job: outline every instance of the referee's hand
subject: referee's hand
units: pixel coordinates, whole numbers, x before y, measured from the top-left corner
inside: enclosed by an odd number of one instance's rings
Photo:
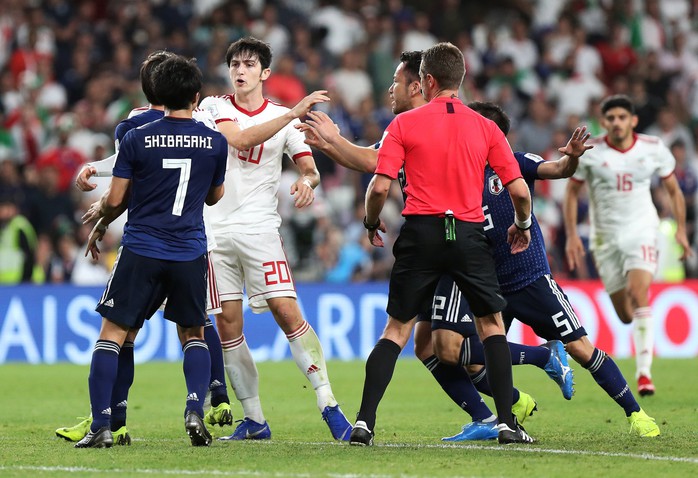
[[[371,244],[375,247],[384,247],[384,243],[382,237],[379,233],[379,231],[386,233],[387,229],[385,224],[381,219],[379,227],[375,230],[367,230],[368,238]]]
[[[512,254],[516,254],[525,251],[528,247],[530,243],[531,238],[530,234],[530,230],[524,230],[520,229],[513,223],[508,230],[508,237],[507,241],[510,245]]]

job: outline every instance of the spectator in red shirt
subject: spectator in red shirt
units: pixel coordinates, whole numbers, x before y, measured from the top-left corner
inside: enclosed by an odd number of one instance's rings
[[[617,76],[621,74],[627,74],[629,69],[637,63],[637,55],[626,39],[627,33],[625,27],[620,23],[615,23],[611,25],[611,29],[608,40],[597,45],[602,60],[605,83],[609,86]]]
[[[484,234],[482,200],[484,170],[487,163],[496,171],[511,197],[516,212],[513,224],[508,231],[513,254],[525,250],[530,242],[531,210],[530,194],[506,138],[496,125],[462,104],[457,95],[465,73],[463,56],[459,49],[450,43],[441,43],[423,52],[420,74],[422,92],[428,104],[401,114],[388,126],[378,154],[378,165],[366,195],[366,215],[364,223],[373,246],[384,245],[377,230],[386,231],[379,217],[393,180],[401,173],[404,178],[405,207],[403,211],[405,223],[394,247],[395,262],[390,279],[387,325],[382,336],[367,359],[362,401],[350,442],[356,445],[372,445],[377,407],[391,378],[398,355],[409,339],[418,313],[428,310],[439,279],[446,274],[451,275],[471,305],[486,358],[486,367],[498,414],[499,443],[530,443],[534,441],[516,423],[512,415],[512,382],[511,359],[501,315],[506,303],[499,290],[492,254]]]

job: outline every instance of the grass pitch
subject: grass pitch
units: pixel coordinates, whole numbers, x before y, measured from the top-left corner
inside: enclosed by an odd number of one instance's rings
[[[576,392],[571,402],[564,401],[557,386],[541,371],[530,366],[515,367],[515,385],[536,397],[539,409],[524,425],[539,442],[532,446],[499,446],[493,442],[442,443],[439,438],[457,433],[470,417],[453,405],[419,361],[402,358],[379,409],[375,446],[367,449],[334,442],[315,405],[315,395],[293,362],[259,363],[262,402],[273,434],[271,442],[214,442],[210,448],[191,448],[183,426],[184,384],[180,363],[137,364],[135,381],[129,400],[128,428],[135,442],[129,447],[79,450],[54,435],[55,428],[76,424],[75,416],[89,413],[87,391],[88,367],[69,365],[0,365],[0,476],[77,476],[134,476],[331,477],[335,478],[460,476],[475,477],[619,477],[698,476],[698,359],[680,360],[656,359],[653,370],[658,393],[639,401],[648,414],[656,418],[663,434],[654,440],[632,437],[623,412],[593,381],[590,374],[574,363]],[[359,407],[364,374],[363,362],[331,362],[329,366],[334,392],[351,422]],[[633,377],[634,364],[630,361],[618,361],[625,377]],[[239,403],[232,407],[236,419],[242,418]],[[214,434],[232,433],[232,429],[215,427]]]

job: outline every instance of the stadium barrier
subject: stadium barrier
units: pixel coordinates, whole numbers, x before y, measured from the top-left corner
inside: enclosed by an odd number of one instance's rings
[[[46,363],[65,362],[86,364],[90,362],[94,342],[98,336],[100,319],[93,309],[103,291],[101,287],[46,286],[0,287],[0,364],[10,362]],[[350,360],[366,358],[384,328],[387,283],[366,283],[362,284],[298,284],[299,302],[304,315],[317,332],[328,359]],[[651,293],[656,343],[655,354],[660,357],[698,357],[698,320],[693,317],[698,311],[698,279],[676,284],[653,284]],[[631,327],[621,323],[614,311],[610,300],[599,282],[561,282],[592,342],[617,358],[632,356]],[[270,313],[252,314],[245,303],[245,335],[256,361],[290,359],[290,353],[285,336],[275,324]],[[135,356],[137,362],[156,360],[179,361],[181,353],[175,327],[158,312],[146,325],[136,340]],[[509,332],[509,340],[529,344],[541,343],[528,327],[516,323]],[[413,346],[410,342],[402,355],[413,356]]]

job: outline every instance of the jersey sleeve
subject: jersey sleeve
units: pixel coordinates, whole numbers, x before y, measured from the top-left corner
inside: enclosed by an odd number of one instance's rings
[[[231,115],[229,109],[224,107],[224,105],[220,104],[220,98],[211,96],[205,98],[200,104],[199,109],[206,111],[217,125],[223,122],[231,121],[237,123],[238,119]]]
[[[657,155],[657,172],[661,178],[665,178],[669,176],[674,172],[675,166],[676,161],[671,152],[667,147],[663,141],[659,140]]]
[[[192,112],[193,119],[203,124],[213,130],[218,132],[218,129],[214,119],[208,110],[197,108]]]
[[[405,148],[401,132],[399,116],[390,123],[383,136],[378,151],[378,159],[375,173],[387,176],[392,179],[396,179],[399,171],[403,166],[405,158]]]
[[[312,156],[312,152],[309,146],[305,142],[305,137],[302,132],[295,128],[295,125],[300,124],[300,120],[297,118],[293,120],[285,127],[286,131],[286,142],[284,152],[295,162],[300,158],[306,156]]]
[[[125,135],[132,129],[133,129],[134,125],[127,119],[122,121],[116,126],[114,134],[115,140],[115,146],[118,151],[120,144],[123,140]]]
[[[136,144],[134,132],[130,131],[124,136],[123,142],[122,141],[114,163],[113,176],[114,176],[126,179],[131,179],[133,175],[134,163],[138,156],[135,153],[135,144]]]
[[[519,165],[522,176],[527,181],[536,180],[540,179],[537,170],[544,160],[541,156],[531,153],[516,152],[515,157]]]
[[[227,158],[228,154],[227,141],[225,137],[222,134],[218,133],[219,141],[217,141],[217,145],[218,151],[216,152],[216,156],[217,160],[212,183],[213,186],[220,186],[224,182],[227,165]]]
[[[488,155],[488,162],[492,168],[498,175],[504,187],[512,181],[522,176],[518,163],[515,158],[510,146],[505,136],[494,123],[491,123],[492,135],[490,141],[490,147]]]

